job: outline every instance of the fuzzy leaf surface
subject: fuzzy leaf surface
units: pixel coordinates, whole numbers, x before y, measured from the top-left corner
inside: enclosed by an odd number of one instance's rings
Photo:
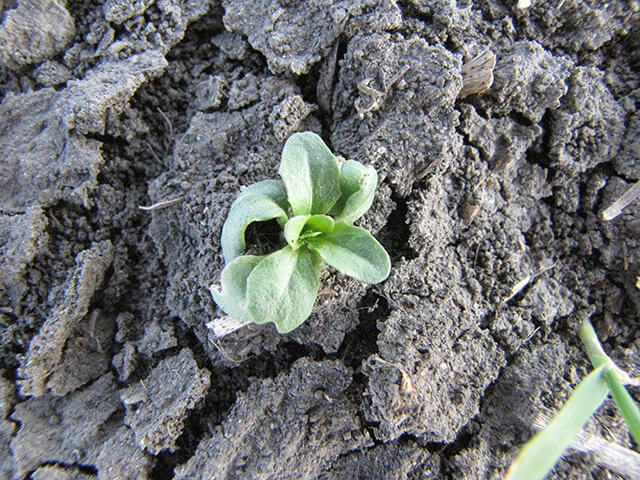
[[[318,253],[325,262],[341,272],[358,280],[370,283],[377,283],[386,279],[390,271],[390,259],[387,253],[375,238],[365,229],[342,223],[337,223],[333,231],[308,240],[308,247]]]
[[[378,179],[376,170],[371,166],[366,166],[357,161],[349,160],[343,164],[341,169],[340,184],[342,195],[332,210],[336,213],[335,221],[350,224],[361,217],[371,206],[373,202]]]
[[[245,196],[258,194],[263,195],[269,198],[279,205],[282,209],[286,211],[288,207],[286,190],[283,182],[279,180],[267,179],[248,186],[243,190],[239,194],[235,201],[237,201]]]
[[[283,150],[281,164],[278,172],[282,178],[286,188],[287,198],[294,216],[301,215],[326,214],[336,202],[341,195],[339,179],[340,172],[336,158],[318,135],[311,132],[293,134],[286,142]]]
[[[245,237],[245,231],[250,223],[277,219],[280,224],[284,224],[287,220],[287,215],[284,209],[269,196],[259,193],[247,193],[243,192],[233,203],[227,218],[222,228],[221,241],[222,252],[226,263],[231,262],[245,251],[246,246]]]
[[[253,270],[263,258],[262,256],[255,256],[247,255],[238,257],[230,263],[226,265],[221,275],[220,286],[210,285],[210,291],[212,296],[217,305],[228,315],[238,320],[245,321],[253,321],[248,309],[247,294],[247,279]]]
[[[268,322],[274,322],[280,333],[287,333],[294,329],[306,320],[311,313],[318,292],[321,263],[308,249],[303,247],[294,251],[289,245],[282,249],[270,254],[263,258],[253,270],[247,280],[247,289],[248,309],[255,323],[262,324]]]

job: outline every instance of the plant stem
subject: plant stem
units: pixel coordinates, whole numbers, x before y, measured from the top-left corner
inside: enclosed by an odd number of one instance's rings
[[[604,374],[604,377],[613,399],[620,410],[631,432],[633,438],[637,446],[640,446],[640,411],[630,395],[623,385],[614,369],[607,367]]]
[[[588,355],[592,364],[596,368],[605,365],[604,377],[606,384],[610,391],[611,395],[622,414],[626,422],[637,445],[640,445],[640,411],[631,396],[625,388],[623,384],[633,384],[635,383],[626,372],[622,371],[611,359],[605,352],[590,321],[587,318],[584,322],[579,331],[579,335],[585,346]]]

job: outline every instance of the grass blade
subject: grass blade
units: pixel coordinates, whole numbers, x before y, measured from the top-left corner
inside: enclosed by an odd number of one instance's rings
[[[626,479],[640,479],[640,453],[622,446],[618,443],[610,442],[599,436],[594,434],[588,433],[583,429],[575,438],[568,450],[569,455],[575,452],[593,455],[595,462],[600,466]],[[543,409],[537,416],[534,422],[534,427],[537,431],[542,430],[549,424],[552,419]]]
[[[604,373],[604,377],[612,397],[620,410],[631,432],[633,438],[637,445],[640,445],[640,411],[637,405],[623,385],[616,372],[613,368],[607,368]]]
[[[585,319],[578,332],[579,336],[585,347],[588,356],[594,368],[596,368],[604,364],[612,363],[610,359],[604,350],[591,323],[588,319]]]
[[[505,480],[541,480],[549,473],[564,451],[571,443],[573,439],[581,430],[588,420],[601,405],[607,397],[609,391],[603,377],[603,373],[607,367],[603,365],[593,371],[579,384],[567,402],[548,426],[542,431],[537,434],[525,445],[507,473]]]
[[[620,369],[605,352],[590,321],[586,318],[579,330],[579,336],[584,345],[592,365],[596,368],[604,364],[608,365],[615,373],[622,385],[630,385],[638,386],[638,380],[630,377],[627,373]]]
[[[586,349],[592,364],[596,367],[603,365],[607,367],[604,373],[604,378],[612,397],[620,410],[626,422],[637,445],[640,445],[640,411],[631,396],[625,388],[624,384],[634,383],[627,373],[617,367],[613,361],[607,355],[604,350],[590,321],[585,319],[579,331],[579,335]]]

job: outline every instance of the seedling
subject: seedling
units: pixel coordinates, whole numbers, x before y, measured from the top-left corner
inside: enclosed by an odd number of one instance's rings
[[[290,332],[304,322],[310,315],[319,289],[320,279],[325,263],[345,274],[367,283],[377,283],[386,279],[390,271],[389,255],[367,230],[353,225],[372,205],[377,184],[377,174],[374,168],[351,160],[344,162],[340,168],[336,158],[318,135],[310,132],[292,134],[285,144],[278,173],[283,181],[267,180],[253,184],[240,193],[232,205],[222,230],[221,245],[226,265],[221,275],[221,286],[210,286],[211,293],[218,306],[238,324],[273,322],[280,333]],[[264,256],[246,255],[245,231],[250,223],[274,220],[282,227],[287,246]]]
[[[584,426],[588,420],[598,409],[610,394],[620,410],[630,430],[636,445],[640,445],[640,411],[623,385],[638,385],[638,380],[631,378],[614,363],[605,353],[589,320],[585,320],[579,331],[580,336],[594,369],[577,387],[565,405],[543,431],[539,432],[525,445],[507,473],[505,480],[531,480],[542,479],[550,472],[565,450]]]

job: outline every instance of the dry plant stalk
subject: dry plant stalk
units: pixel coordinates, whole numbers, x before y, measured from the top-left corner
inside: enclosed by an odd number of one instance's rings
[[[640,197],[640,180],[632,186],[617,200],[606,209],[603,211],[602,218],[606,221],[612,220],[621,214],[622,210],[639,197]]]
[[[370,86],[370,83],[375,79],[371,78],[367,78],[361,81],[357,86],[359,91],[369,97],[368,105],[364,103],[363,97],[358,97],[355,102],[354,106],[358,112],[360,118],[364,118],[367,113],[377,110],[381,107],[384,101],[391,91],[392,88],[401,81],[404,76],[410,69],[409,65],[404,65],[400,71],[389,80],[387,80],[383,73],[382,80],[382,90],[379,90]]]

